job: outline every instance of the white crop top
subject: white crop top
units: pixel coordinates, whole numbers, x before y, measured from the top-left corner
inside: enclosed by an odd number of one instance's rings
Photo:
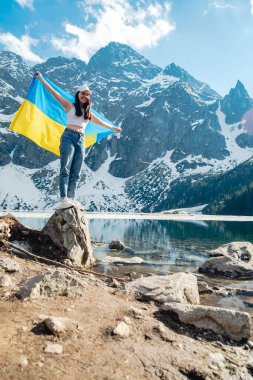
[[[89,119],[85,120],[83,115],[81,116],[76,116],[75,113],[75,107],[74,105],[68,113],[67,111],[67,124],[70,125],[70,124],[78,126],[83,128],[84,130],[89,121]],[[82,109],[82,113],[84,114],[84,112]]]

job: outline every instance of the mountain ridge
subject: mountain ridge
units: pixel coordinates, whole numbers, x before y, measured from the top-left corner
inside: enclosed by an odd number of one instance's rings
[[[87,65],[82,61],[75,58],[53,57],[31,69],[25,64],[21,66],[19,82],[11,73],[17,70],[15,55],[9,55],[9,70],[7,76],[6,69],[0,70],[0,81],[5,84],[1,101],[0,124],[0,174],[8,167],[17,174],[22,169],[24,181],[41,194],[41,199],[34,200],[31,207],[51,208],[58,197],[58,180],[57,159],[53,154],[44,151],[26,138],[14,134],[6,129],[8,125],[7,116],[11,117],[25,95],[25,87],[32,78],[33,70],[39,70],[68,91],[73,91],[80,83],[87,82],[92,90],[94,107],[115,123],[121,126],[123,131],[120,137],[115,135],[91,147],[87,151],[77,196],[86,206],[88,210],[135,211],[144,211],[160,210],[168,204],[172,204],[177,208],[176,200],[178,196],[174,194],[174,201],[165,202],[171,198],[178,183],[189,183],[196,178],[203,179],[228,172],[253,155],[253,138],[244,131],[245,120],[240,116],[251,110],[253,102],[242,83],[238,81],[231,96],[231,91],[223,98],[207,84],[197,80],[185,70],[173,63],[162,69],[152,63],[129,46],[112,42],[93,55]],[[0,208],[27,207],[27,201],[22,203],[22,199],[26,199],[22,192],[15,195],[7,185],[1,185]],[[230,112],[235,98],[239,99],[236,108],[236,117]],[[196,194],[194,202],[198,205],[198,198]],[[8,54],[1,54],[6,58]]]

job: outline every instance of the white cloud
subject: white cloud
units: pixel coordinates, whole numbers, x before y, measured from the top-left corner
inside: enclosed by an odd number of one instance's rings
[[[253,14],[253,0],[250,0],[251,12],[252,16]]]
[[[31,9],[32,10],[34,10],[34,6],[33,5],[34,0],[16,0],[17,3],[23,8],[27,7]]]
[[[223,1],[211,1],[210,3],[209,1],[208,7],[204,12],[205,16],[211,9],[222,10],[228,9],[232,10],[236,8],[230,3]]]
[[[16,38],[13,34],[9,33],[0,33],[0,42],[4,47],[7,50],[12,51],[19,55],[26,60],[29,61],[36,63],[39,63],[43,61],[42,58],[37,55],[31,51],[31,46],[33,45],[37,45],[37,40],[32,38],[26,34],[21,37],[21,39]]]
[[[74,56],[87,61],[92,54],[100,48],[112,41],[128,44],[137,49],[156,46],[160,39],[164,37],[175,29],[175,25],[169,21],[170,3],[162,1],[140,0],[130,3],[130,0],[119,0],[116,2],[113,0],[102,0],[98,1],[90,0],[83,0],[78,3],[81,9],[84,13],[84,28],[67,22],[64,24],[66,34],[65,38],[59,38],[53,37],[51,41],[54,47],[68,55]]]

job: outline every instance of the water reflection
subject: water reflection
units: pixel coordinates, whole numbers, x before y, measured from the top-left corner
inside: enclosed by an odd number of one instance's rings
[[[222,222],[212,221],[203,223],[194,221],[194,223],[178,221],[140,220],[118,220],[89,220],[91,234],[94,240],[108,242],[114,239],[120,239],[129,247],[134,250],[134,253],[121,253],[121,256],[128,257],[132,255],[141,257],[145,259],[146,263],[153,264],[155,271],[161,270],[160,265],[172,269],[173,267],[179,270],[195,271],[198,267],[208,256],[207,251],[215,248],[222,244],[234,241],[253,241],[252,224],[249,222]],[[103,258],[103,254],[108,254],[107,248],[100,247],[94,250],[99,258]]]
[[[94,241],[107,243],[115,239],[120,239],[132,250],[119,253],[121,257],[128,257],[137,256],[144,259],[146,263],[138,265],[133,268],[139,272],[158,272],[172,270],[176,270],[195,271],[202,262],[208,258],[207,251],[215,248],[222,244],[234,241],[248,241],[253,242],[252,222],[223,222],[219,221],[201,222],[155,220],[126,219],[122,220],[116,219],[89,219],[89,227],[91,236]],[[27,218],[19,218],[21,222],[33,228],[40,229],[46,224],[47,219],[43,218]],[[108,250],[108,244],[94,247],[94,253],[98,260],[102,260],[108,255],[116,255]],[[106,271],[109,265],[105,265]]]

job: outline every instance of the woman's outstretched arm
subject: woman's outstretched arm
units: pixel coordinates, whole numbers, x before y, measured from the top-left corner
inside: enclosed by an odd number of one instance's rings
[[[45,81],[41,73],[38,72],[33,75],[37,78],[38,78],[43,85],[54,97],[64,108],[67,111],[65,112],[69,112],[73,106],[71,102],[58,93],[55,89],[53,89],[51,85]]]
[[[107,123],[103,121],[97,117],[91,112],[91,121],[99,125],[108,129],[110,129],[120,133],[122,130],[122,129],[118,127],[114,127]]]

